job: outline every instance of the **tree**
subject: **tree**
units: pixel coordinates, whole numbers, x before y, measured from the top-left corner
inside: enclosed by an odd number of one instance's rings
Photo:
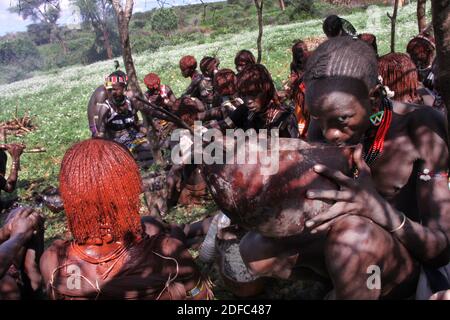
[[[387,15],[391,21],[391,53],[394,53],[395,51],[395,41],[396,23],[398,11],[399,1],[401,0],[395,0],[394,3],[394,11],[392,17],[388,12]]]
[[[447,129],[450,125],[450,90],[448,90],[448,85],[450,82],[450,8],[448,0],[432,0],[432,17],[436,43],[436,48],[437,60],[439,68],[437,77],[437,81],[440,86],[440,91],[447,109],[447,118],[448,124]]]
[[[101,38],[108,59],[113,59],[113,48],[111,44],[111,38],[110,31],[108,31],[112,29],[110,23],[113,18],[114,20],[114,11],[112,7],[111,3],[106,0],[72,0],[72,2],[75,6],[79,8],[81,17],[84,23],[89,25],[95,30],[97,39]]]
[[[57,22],[60,17],[61,9],[59,0],[18,0],[17,5],[9,8],[9,11],[20,15],[24,19],[30,18],[34,22],[39,22],[45,24],[49,27],[51,31],[51,35],[50,40],[57,39],[60,43],[62,47],[64,54],[67,54],[68,50],[63,37],[59,28]]]
[[[166,9],[163,8],[156,10],[152,17],[151,25],[153,30],[165,34],[167,34],[177,29],[178,27],[178,18],[176,14],[173,9]]]
[[[207,20],[206,19],[206,15],[207,5],[209,5],[202,0],[200,0],[201,3],[203,7],[203,21]]]
[[[124,7],[120,0],[110,0],[116,14],[120,40],[122,48],[122,54],[124,63],[129,80],[129,86],[135,95],[142,97],[143,94],[138,82],[137,75],[132,55],[129,32],[129,23],[131,19],[134,5],[134,0],[126,0]],[[152,145],[153,157],[157,163],[162,163],[162,156],[159,147],[159,140],[156,133],[157,131],[151,116],[147,114],[144,118],[147,122],[150,130],[149,135],[150,144]]]
[[[257,10],[258,20],[259,31],[257,41],[258,54],[257,59],[257,63],[261,63],[262,55],[262,44],[261,44],[263,32],[263,0],[254,0],[255,5]]]
[[[52,31],[50,26],[48,24],[42,23],[35,23],[27,25],[27,32],[33,42],[37,45],[42,45],[50,43],[51,39],[51,35]]]
[[[34,42],[27,38],[18,38],[4,41],[0,41],[0,83],[8,83],[24,79],[32,76],[32,72],[39,70],[42,66],[42,58]]]
[[[426,19],[426,0],[417,0],[417,16],[419,32],[420,33],[425,30],[427,26]]]

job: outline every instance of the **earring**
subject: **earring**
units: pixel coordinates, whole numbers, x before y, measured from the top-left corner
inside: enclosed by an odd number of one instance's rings
[[[370,118],[369,117],[371,123],[375,126],[379,126],[381,124],[384,114],[384,110],[383,110],[381,111],[380,111],[371,115]]]

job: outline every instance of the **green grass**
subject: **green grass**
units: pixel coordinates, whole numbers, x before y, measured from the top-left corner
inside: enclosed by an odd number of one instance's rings
[[[10,137],[9,141],[22,141],[29,147],[45,147],[48,152],[39,154],[23,154],[22,164],[17,193],[23,199],[27,199],[33,191],[39,191],[50,185],[57,186],[60,162],[66,150],[74,143],[89,137],[86,109],[88,100],[94,89],[102,83],[104,76],[110,73],[113,67],[112,61],[105,61],[86,66],[79,65],[56,70],[22,81],[0,86],[0,121],[11,119],[15,113],[16,106],[20,117],[26,112],[33,116],[37,130],[21,138]],[[178,65],[180,57],[187,54],[193,54],[199,61],[203,55],[217,54],[221,61],[221,67],[234,68],[233,62],[235,53],[242,48],[250,49],[256,54],[257,31],[247,31],[236,34],[225,34],[212,41],[208,40],[203,44],[183,44],[161,48],[155,52],[145,52],[134,57],[139,79],[143,78],[149,71],[159,73],[163,83],[170,85],[178,97],[188,85],[188,80],[181,77]],[[281,82],[288,78],[291,55],[290,48],[293,40],[322,36],[321,19],[315,19],[292,24],[265,27],[263,41],[263,62],[271,72],[277,86],[281,88]],[[415,3],[400,9],[397,30],[397,51],[405,51],[407,43],[416,33]],[[390,41],[390,24],[384,14],[381,30],[365,30],[367,18],[365,11],[360,10],[345,16],[361,32],[365,31],[376,33],[380,54],[388,53]],[[171,222],[182,223],[196,221],[216,210],[214,204],[210,203],[203,207],[177,207],[168,215]],[[46,237],[47,241],[63,235],[65,231],[64,214],[55,214],[43,209],[47,218],[46,229]],[[391,9],[381,8],[383,12]]]

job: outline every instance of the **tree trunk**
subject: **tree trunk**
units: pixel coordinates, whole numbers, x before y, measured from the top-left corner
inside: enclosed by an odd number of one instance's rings
[[[112,59],[113,57],[113,52],[111,44],[109,38],[109,34],[107,29],[104,25],[102,29],[104,46],[105,47],[108,59]]]
[[[257,59],[257,63],[261,63],[262,55],[262,46],[261,41],[262,43],[263,27],[263,0],[254,0],[257,11],[258,17],[258,21],[259,31],[257,41],[258,54]]]
[[[279,0],[279,5],[281,10],[284,11],[285,11],[285,5],[284,0]]]
[[[55,36],[59,42],[63,50],[64,55],[67,55],[68,51],[68,50],[67,46],[63,37],[60,33],[60,31],[56,29],[55,32]]]
[[[450,83],[450,4],[449,0],[432,0],[432,17],[436,43],[436,57],[439,68],[437,77],[437,81],[439,85],[439,90],[447,109],[447,128],[450,128],[450,91],[448,87]]]
[[[396,22],[398,11],[399,0],[395,0],[394,5],[394,11],[392,17],[388,12],[387,15],[391,22],[391,53],[394,53],[395,51],[395,38],[396,26]]]
[[[132,55],[129,33],[129,24],[132,14],[134,0],[127,0],[126,2],[125,11],[122,7],[119,0],[112,0],[113,7],[116,12],[118,23],[119,35],[121,43],[123,59],[126,70],[129,80],[129,86],[133,93],[134,94],[143,97],[143,93],[139,85],[136,71]],[[151,115],[144,115],[144,119],[147,123],[147,127],[149,131],[148,135],[149,141],[152,147],[153,157],[156,163],[161,164],[163,163],[163,158],[159,146],[159,139],[157,135],[157,131]]]
[[[417,0],[417,17],[419,32],[420,33],[427,27],[426,20],[426,0]]]
[[[129,23],[122,15],[118,15],[119,29],[119,34],[123,52],[122,54],[124,63],[129,80],[129,86],[135,94],[142,95],[142,91],[139,85],[132,55],[130,40],[129,35]]]

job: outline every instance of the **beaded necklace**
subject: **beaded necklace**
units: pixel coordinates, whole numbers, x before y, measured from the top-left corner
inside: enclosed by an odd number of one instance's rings
[[[373,125],[377,127],[374,139],[369,148],[367,152],[364,152],[364,160],[370,167],[378,157],[382,153],[384,148],[384,144],[387,132],[391,124],[393,111],[392,101],[384,97],[383,102],[383,110],[371,116],[370,120]],[[364,148],[365,150],[368,148]]]

